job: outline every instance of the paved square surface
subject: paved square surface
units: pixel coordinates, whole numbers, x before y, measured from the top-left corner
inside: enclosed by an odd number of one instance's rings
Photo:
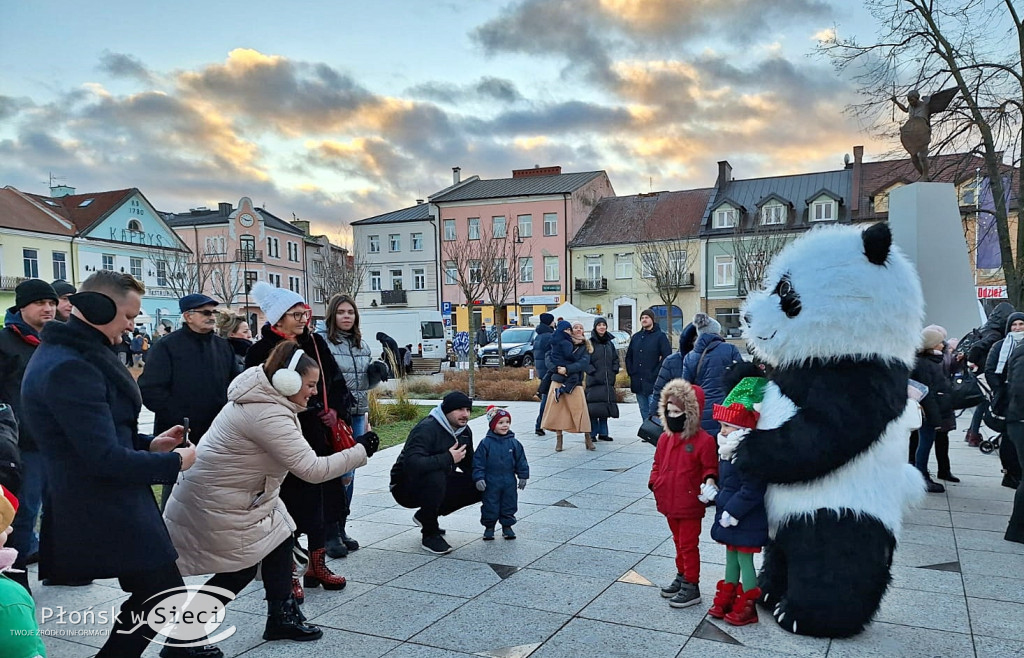
[[[893,583],[874,622],[857,638],[831,641],[787,634],[762,612],[760,624],[737,628],[705,616],[716,581],[724,575],[724,548],[710,540],[708,515],[701,544],[703,604],[682,610],[670,609],[657,588],[674,577],[674,552],[668,528],[646,487],[653,449],[634,437],[641,420],[635,403],[619,405],[622,417],[609,422],[614,442],[599,442],[595,452],[586,452],[582,436],[566,435],[564,453],[554,453],[554,436],[535,437],[536,402],[507,403],[518,439],[523,443],[534,475],[521,497],[517,540],[482,542],[478,507],[463,510],[441,520],[454,551],[443,558],[422,551],[411,511],[397,506],[388,494],[388,472],[401,446],[378,453],[357,474],[350,533],[363,548],[330,565],[349,580],[344,591],[308,590],[304,613],[324,629],[324,638],[316,643],[263,642],[264,604],[260,583],[254,583],[228,607],[227,621],[239,630],[220,645],[227,656],[310,656],[441,658],[471,655],[514,658],[529,656],[829,656],[939,656],[988,658],[1024,655],[1024,546],[1002,540],[1014,492],[1002,487],[999,458],[970,448],[962,441],[969,413],[951,436],[951,462],[962,483],[948,485],[946,494],[929,494],[922,507],[909,514],[893,566]],[[107,609],[125,599],[114,581],[101,581],[84,588],[43,587],[33,582],[40,617],[44,606],[66,612]],[[93,656],[104,636],[45,637],[50,657]],[[477,441],[485,434],[485,418],[470,422]],[[50,619],[43,628],[61,629]]]

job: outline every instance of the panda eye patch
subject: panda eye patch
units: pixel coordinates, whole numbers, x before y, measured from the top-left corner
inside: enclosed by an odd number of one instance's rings
[[[787,274],[780,279],[773,292],[775,294],[779,296],[781,310],[790,318],[796,317],[802,309],[801,303],[798,295],[793,286]]]
[[[790,282],[787,278],[784,278],[777,284],[775,292],[780,298],[788,296],[794,291]]]

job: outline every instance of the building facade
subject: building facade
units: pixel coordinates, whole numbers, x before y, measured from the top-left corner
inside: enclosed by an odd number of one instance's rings
[[[49,281],[59,278],[72,282],[76,277],[73,242],[75,233],[74,226],[70,221],[56,212],[43,209],[21,192],[13,187],[0,188],[0,314],[14,304],[14,289],[22,281],[28,278],[40,278]]]

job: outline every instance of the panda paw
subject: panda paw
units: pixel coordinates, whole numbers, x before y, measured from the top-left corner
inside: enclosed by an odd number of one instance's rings
[[[773,616],[780,627],[794,634],[798,634],[798,621],[792,611],[788,609],[787,600],[784,598],[775,605],[773,609]],[[766,594],[762,597],[765,603],[769,605],[770,595]]]

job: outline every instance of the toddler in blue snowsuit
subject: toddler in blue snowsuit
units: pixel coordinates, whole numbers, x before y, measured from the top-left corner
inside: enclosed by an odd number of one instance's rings
[[[509,412],[491,405],[487,412],[490,429],[475,450],[472,476],[476,487],[482,494],[481,523],[485,528],[483,540],[494,540],[495,523],[500,522],[503,537],[508,540],[516,537],[512,527],[516,522],[517,502],[517,476],[519,489],[525,489],[529,475],[529,468],[523,447],[510,429],[511,419]]]

